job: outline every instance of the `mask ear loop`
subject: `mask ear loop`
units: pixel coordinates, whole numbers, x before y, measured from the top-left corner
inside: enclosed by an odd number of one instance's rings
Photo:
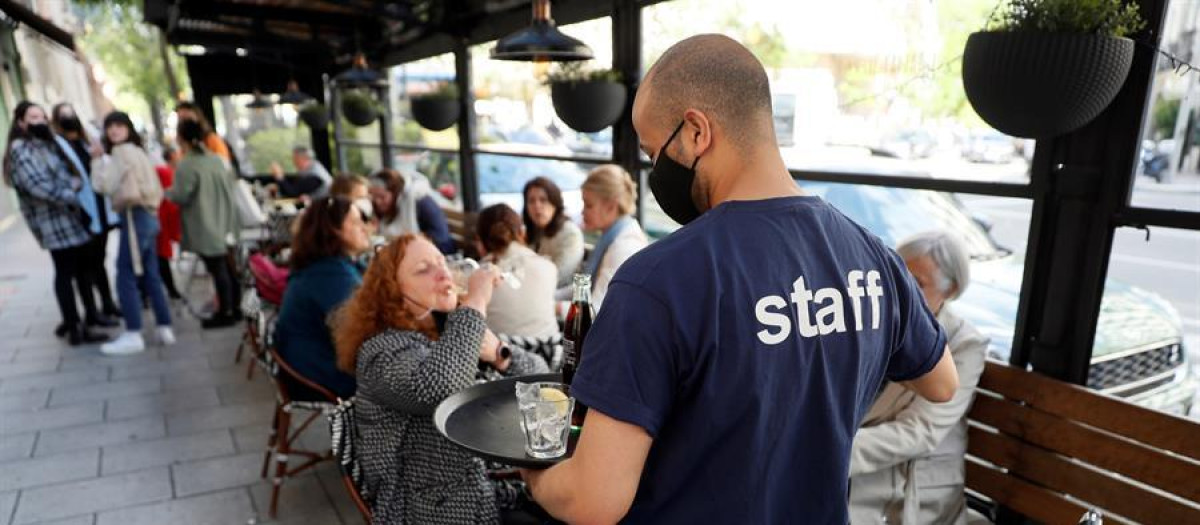
[[[432,313],[434,309],[423,304],[410,297],[406,294],[402,295],[406,300],[410,301],[419,306],[426,309],[426,311],[414,319],[421,320],[427,317]]]
[[[663,155],[667,147],[679,133],[686,122],[685,120],[681,120],[681,121],[674,130],[671,134],[668,139],[659,150],[657,155],[654,160],[655,164],[657,163],[659,158]]]

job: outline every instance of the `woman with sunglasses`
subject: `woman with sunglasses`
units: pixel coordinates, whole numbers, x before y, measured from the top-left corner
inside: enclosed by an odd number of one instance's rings
[[[334,342],[327,322],[331,313],[347,300],[362,283],[363,267],[354,262],[371,247],[362,209],[345,197],[327,197],[316,200],[301,216],[290,259],[290,272],[275,330],[278,349],[282,358],[302,375],[343,398],[353,397],[356,387],[354,376],[337,369]],[[293,397],[308,400],[322,400],[313,393],[298,387],[293,389]]]

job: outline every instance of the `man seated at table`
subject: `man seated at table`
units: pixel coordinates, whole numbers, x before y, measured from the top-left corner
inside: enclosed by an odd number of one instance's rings
[[[851,451],[850,474],[850,514],[852,524],[965,524],[967,513],[964,491],[964,456],[967,446],[967,413],[984,366],[988,339],[954,312],[948,303],[961,296],[969,284],[969,259],[960,240],[946,232],[933,231],[920,234],[902,242],[896,249],[919,284],[926,304],[946,331],[949,348],[958,372],[959,387],[950,402],[937,404],[927,402],[899,384],[886,384],[855,436]]]
[[[328,195],[333,178],[328,171],[313,155],[312,151],[307,146],[296,146],[292,153],[292,159],[296,172],[286,173],[278,163],[274,162],[270,165],[271,172],[269,176],[262,175],[250,178],[255,182],[266,184],[268,187],[275,186],[278,196],[286,198],[297,198],[303,195],[311,199],[323,197]]]

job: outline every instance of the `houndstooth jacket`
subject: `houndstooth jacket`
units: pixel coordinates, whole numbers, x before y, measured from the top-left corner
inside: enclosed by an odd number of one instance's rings
[[[357,360],[357,422],[361,444],[359,449],[365,483],[372,493],[374,522],[392,524],[459,524],[500,523],[495,487],[486,478],[484,462],[453,445],[436,430],[431,418],[436,406],[449,396],[475,383],[480,346],[486,326],[482,315],[474,309],[462,307],[450,313],[440,338],[434,342],[422,334],[410,331],[388,330],[369,339],[360,347]],[[547,370],[545,362],[537,355],[514,348],[508,374],[515,375],[542,373]]]
[[[12,181],[19,198],[20,208],[25,221],[42,248],[48,250],[58,250],[83,245],[92,238],[82,218],[83,211],[78,195],[71,185],[71,177],[68,167],[58,156],[54,149],[57,145],[37,139],[15,139],[11,148]]]

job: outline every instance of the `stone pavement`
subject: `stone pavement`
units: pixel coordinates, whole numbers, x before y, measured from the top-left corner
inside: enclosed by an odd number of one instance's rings
[[[52,292],[53,270],[48,252],[41,251],[21,221],[0,233],[0,525],[41,523],[95,525],[126,524],[266,524],[271,483],[259,477],[273,405],[273,391],[261,372],[251,382],[246,380],[244,364],[233,364],[241,327],[207,332],[181,306],[173,309],[178,344],[170,347],[151,346],[143,355],[106,357],[94,346],[71,347],[51,333],[61,319]],[[326,461],[320,468],[286,482],[280,502],[279,523],[337,524],[362,522],[341,483],[335,464]],[[319,419],[301,442],[309,447],[328,446],[328,427]],[[192,287],[192,297],[211,295],[209,283],[201,281]],[[154,319],[147,309],[147,335]],[[110,241],[110,252],[115,249],[116,235]]]

